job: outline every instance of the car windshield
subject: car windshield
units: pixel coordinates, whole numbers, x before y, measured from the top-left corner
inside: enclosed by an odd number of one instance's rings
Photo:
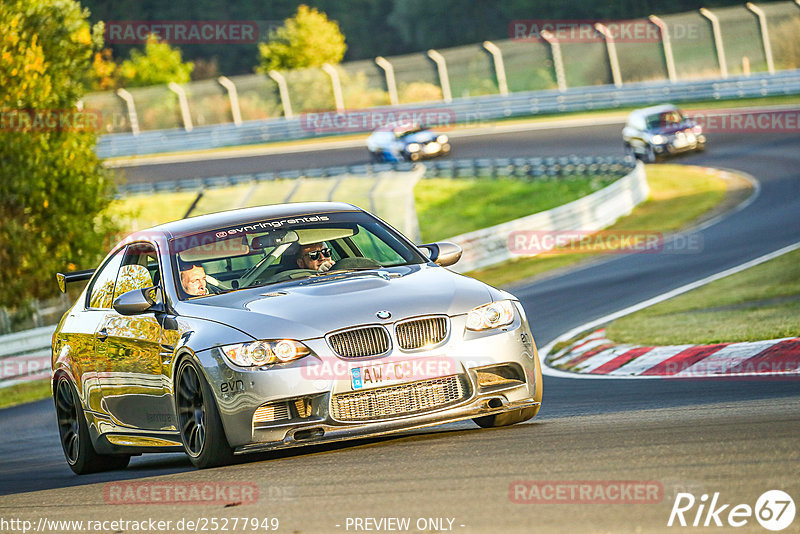
[[[373,270],[402,265],[424,263],[428,260],[408,244],[396,231],[364,212],[342,212],[338,213],[310,214],[285,218],[243,222],[239,225],[211,228],[193,235],[173,239],[170,243],[172,267],[176,275],[176,286],[181,299],[199,297],[252,287],[257,287],[354,270]],[[197,279],[204,278],[205,284]]]
[[[418,133],[424,131],[424,127],[416,126],[408,129],[398,130],[395,131],[395,135],[399,138],[403,138],[410,135]]]
[[[648,116],[646,120],[648,130],[657,130],[663,128],[667,128],[680,125],[687,120],[684,114],[678,110],[672,110]]]

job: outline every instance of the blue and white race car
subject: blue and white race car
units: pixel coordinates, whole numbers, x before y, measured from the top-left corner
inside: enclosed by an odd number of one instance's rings
[[[448,136],[425,129],[416,123],[394,123],[376,129],[367,139],[367,147],[373,161],[380,162],[415,161],[449,154],[450,146]]]

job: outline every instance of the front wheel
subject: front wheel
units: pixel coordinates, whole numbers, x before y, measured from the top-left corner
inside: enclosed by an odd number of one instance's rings
[[[212,391],[193,361],[187,358],[181,361],[176,376],[176,408],[181,438],[186,452],[194,466],[200,469],[224,465],[233,462],[233,451],[227,441]]]
[[[539,406],[524,408],[496,414],[473,418],[473,421],[479,426],[483,428],[487,428],[508,426],[529,420],[535,416],[538,412]]]
[[[90,438],[88,427],[83,409],[76,393],[69,379],[64,375],[58,375],[54,389],[54,398],[60,438],[63,451],[68,464],[72,471],[79,475],[125,468],[130,460],[130,455],[101,455],[96,452]]]

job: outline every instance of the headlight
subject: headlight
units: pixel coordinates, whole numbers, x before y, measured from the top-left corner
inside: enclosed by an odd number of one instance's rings
[[[652,142],[656,144],[662,144],[666,142],[666,138],[664,136],[660,135],[653,135],[651,139]]]
[[[421,146],[417,143],[409,143],[406,148],[410,152],[415,152],[420,150]]]
[[[698,125],[694,125],[692,128],[692,131],[696,134],[701,134],[702,132],[702,126]]]
[[[278,363],[286,363],[311,354],[311,350],[299,341],[285,340],[263,340],[247,343],[229,345],[221,347],[222,352],[233,364],[244,367],[260,366]]]
[[[441,144],[444,144],[448,142],[448,137],[445,135],[439,135],[436,139],[437,142]]]
[[[515,313],[514,307],[511,300],[504,300],[490,303],[476,308],[469,312],[466,323],[467,330],[480,331],[501,327],[510,324],[514,321]]]

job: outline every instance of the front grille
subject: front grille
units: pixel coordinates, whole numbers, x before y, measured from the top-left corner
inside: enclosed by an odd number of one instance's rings
[[[400,347],[405,350],[411,350],[433,346],[443,341],[447,337],[448,319],[446,316],[437,316],[405,321],[397,324],[396,329],[397,340]]]
[[[269,423],[277,421],[286,420],[290,418],[289,408],[288,403],[284,402],[265,404],[256,409],[253,418],[253,424],[257,426],[260,424]]]
[[[460,402],[468,395],[468,389],[458,374],[450,376],[367,390],[333,395],[331,415],[339,421],[360,421],[382,419],[426,412]]]
[[[372,326],[353,329],[332,334],[328,336],[329,343],[334,351],[340,356],[350,358],[356,358],[381,355],[389,351],[391,345],[389,335],[385,328],[381,326]]]

